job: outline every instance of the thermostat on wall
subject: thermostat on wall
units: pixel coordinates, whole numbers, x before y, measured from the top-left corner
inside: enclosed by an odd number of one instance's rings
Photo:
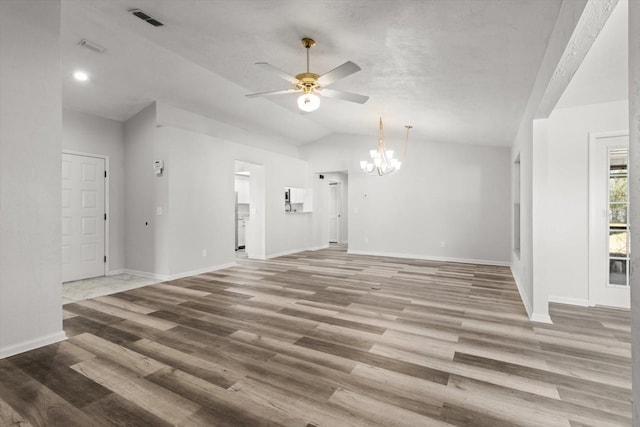
[[[164,166],[164,164],[163,160],[155,160],[153,164],[153,169],[156,176],[161,176],[163,172]]]

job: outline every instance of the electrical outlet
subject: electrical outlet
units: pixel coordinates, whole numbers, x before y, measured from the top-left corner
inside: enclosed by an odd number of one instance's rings
[[[364,237],[364,243],[369,243],[369,241],[368,237]]]
[[[440,246],[441,248],[445,248],[446,247],[446,243],[444,240],[440,242]]]
[[[157,207],[156,212],[157,216],[159,216],[163,215],[163,211],[162,207]]]
[[[203,250],[202,248],[201,254],[202,252],[202,257],[206,257],[207,255],[207,250],[205,247]]]

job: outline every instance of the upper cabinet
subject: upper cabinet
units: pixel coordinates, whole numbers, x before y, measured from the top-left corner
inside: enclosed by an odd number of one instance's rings
[[[294,204],[304,203],[305,194],[305,190],[306,189],[290,187],[291,194],[290,192],[291,203]]]
[[[235,190],[238,195],[238,204],[250,204],[250,183],[248,177],[235,176]]]

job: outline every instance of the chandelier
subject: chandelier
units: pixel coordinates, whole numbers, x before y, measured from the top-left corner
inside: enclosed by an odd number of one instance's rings
[[[400,169],[406,153],[409,131],[414,126],[405,125],[406,131],[406,135],[404,148],[401,161],[394,157],[394,150],[387,150],[385,144],[382,118],[380,116],[379,125],[379,136],[377,148],[370,151],[371,161],[364,160],[360,162],[361,170],[367,173],[382,176],[396,172]]]

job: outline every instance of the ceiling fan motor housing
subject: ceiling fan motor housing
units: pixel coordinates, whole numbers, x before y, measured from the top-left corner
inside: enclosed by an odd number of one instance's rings
[[[301,73],[295,76],[299,82],[294,85],[296,88],[301,90],[305,93],[309,93],[315,90],[320,89],[320,85],[316,82],[320,75],[313,73],[307,72],[305,73]]]

